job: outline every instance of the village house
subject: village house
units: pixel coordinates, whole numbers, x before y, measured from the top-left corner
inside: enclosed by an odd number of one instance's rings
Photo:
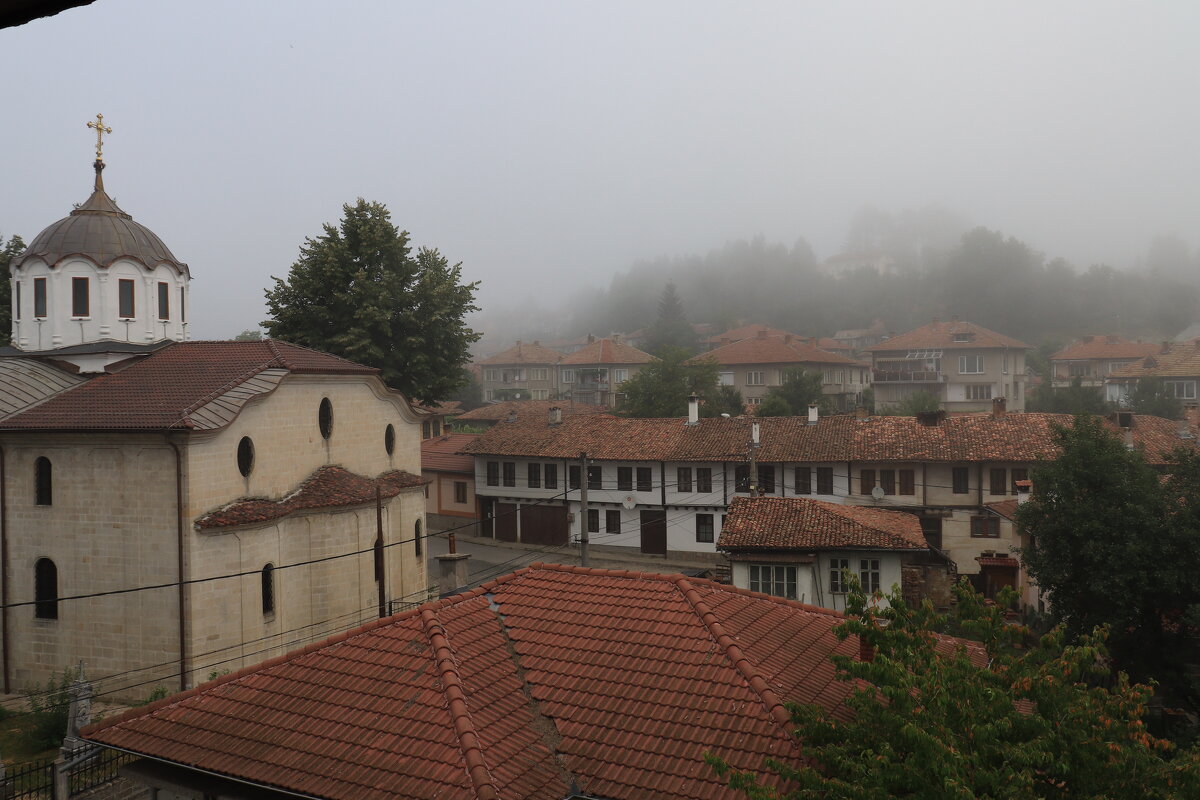
[[[319,637],[428,596],[421,539],[424,517],[419,447],[421,416],[370,367],[276,340],[187,342],[186,305],[190,273],[157,236],[119,209],[104,190],[97,159],[94,191],[87,202],[37,235],[11,265],[13,346],[0,350],[0,573],[3,691],[45,682],[80,664],[106,696],[140,700],[156,685],[191,687],[214,670],[235,669],[284,652],[297,638]]]
[[[917,392],[928,392],[937,398],[942,408],[952,412],[979,411],[989,409],[993,398],[1005,398],[1011,411],[1024,411],[1027,379],[1025,357],[1029,346],[1015,339],[954,317],[948,323],[937,320],[867,348],[871,356],[873,369],[872,378],[876,407],[882,410],[896,405]]]
[[[909,513],[827,502],[804,497],[739,496],[731,500],[716,548],[730,560],[732,581],[735,586],[837,610],[845,610],[849,576],[853,576],[867,594],[899,587],[907,604],[915,606],[928,596],[939,607],[949,606],[957,574],[952,561],[929,547],[917,517]]]
[[[651,355],[622,342],[618,337],[597,339],[589,336],[589,344],[563,358],[559,365],[559,376],[560,396],[575,402],[612,407],[617,407],[622,396],[621,385],[654,359]]]
[[[1128,340],[1115,335],[1097,336],[1088,335],[1051,355],[1049,359],[1051,367],[1050,386],[1057,389],[1070,387],[1075,380],[1079,380],[1081,386],[1093,388],[1100,394],[1104,394],[1106,381],[1108,377],[1159,351],[1159,344]]]
[[[528,418],[498,424],[463,450],[474,456],[482,533],[497,539],[560,547],[579,540],[585,525],[593,547],[635,548],[644,554],[707,554],[719,564],[716,546],[731,499],[754,492],[767,496],[812,498],[828,502],[904,511],[915,514],[929,546],[944,553],[982,588],[1016,578],[1013,550],[1019,543],[1013,530],[986,510],[986,504],[1011,498],[1038,459],[1054,457],[1053,426],[1071,424],[1070,415],[1009,413],[998,399],[990,413],[951,416],[939,411],[912,417],[849,415],[770,418],[700,418],[693,402],[689,418],[641,419],[608,416]],[[1172,448],[1195,441],[1181,438],[1177,422],[1125,413],[1111,425],[1126,428],[1132,445],[1142,447],[1150,463],[1162,464]],[[587,509],[581,507],[581,490],[587,485]]]
[[[563,353],[543,346],[536,339],[531,345],[518,340],[514,346],[502,352],[477,362],[482,369],[481,387],[484,401],[531,400],[542,400],[557,399],[560,391],[558,365],[564,357]]]
[[[466,527],[470,533],[474,533],[471,523],[476,519],[478,506],[475,494],[474,459],[460,453],[461,449],[478,438],[478,434],[458,433],[447,433],[421,442],[421,475],[425,481],[426,521],[431,531]]]
[[[832,339],[848,349],[844,354],[856,358],[860,357],[865,353],[866,349],[883,341],[887,335],[887,329],[881,320],[875,319],[869,327],[858,329],[847,329],[839,330],[833,335]]]
[[[1198,399],[1197,388],[1200,383],[1200,339],[1181,342],[1164,342],[1158,346],[1153,354],[1145,356],[1109,373],[1105,381],[1105,398],[1111,402],[1125,405],[1139,381],[1151,378],[1160,379],[1168,395],[1177,399],[1185,405],[1195,405]]]
[[[761,328],[754,336],[725,344],[692,359],[690,364],[710,359],[719,365],[719,384],[736,387],[749,407],[759,405],[772,387],[780,386],[789,370],[805,370],[821,376],[823,393],[836,409],[847,410],[862,404],[864,390],[869,387],[870,365],[820,349],[812,340],[795,337],[791,334],[774,335]]]
[[[486,404],[470,411],[458,414],[453,422],[460,427],[487,428],[499,422],[520,417],[545,418],[551,408],[559,409],[564,415],[595,414],[611,412],[608,407],[579,402],[569,399],[560,401],[537,401],[529,400],[496,402]]]
[[[871,658],[857,637],[840,639],[833,630],[844,618],[835,612],[696,578],[536,564],[472,590],[375,622],[179,695],[104,720],[83,730],[85,741],[143,757],[123,770],[140,784],[179,800],[227,797],[359,799],[366,797],[457,800],[589,800],[734,800],[744,797],[705,762],[706,753],[722,758],[736,771],[752,771],[777,790],[783,782],[763,767],[766,759],[792,761],[802,756],[786,701],[818,704],[831,719],[847,720],[852,712],[844,701],[855,685],[838,679],[830,657]],[[981,647],[964,643],[976,663],[984,658]],[[955,643],[947,638],[938,648],[948,653]]]

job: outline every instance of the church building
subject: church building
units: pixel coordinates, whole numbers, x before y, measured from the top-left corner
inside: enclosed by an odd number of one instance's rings
[[[40,683],[80,664],[105,699],[141,700],[158,686],[174,691],[283,653],[428,598],[423,546],[424,502],[420,463],[420,415],[370,367],[281,341],[191,341],[188,332],[190,271],[155,234],[119,208],[104,190],[100,134],[111,132],[98,116],[94,190],[87,201],[40,233],[11,265],[12,345],[0,349],[0,670],[5,693]]]

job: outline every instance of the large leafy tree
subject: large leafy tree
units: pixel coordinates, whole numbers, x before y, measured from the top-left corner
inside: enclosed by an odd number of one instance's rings
[[[1200,791],[1200,761],[1195,751],[1181,751],[1148,733],[1141,719],[1151,692],[1148,686],[1131,685],[1123,674],[1108,675],[1103,629],[1068,645],[1061,628],[1034,642],[1026,628],[1006,623],[1001,606],[988,604],[964,582],[957,587],[958,603],[950,620],[953,629],[982,643],[971,647],[938,637],[948,626],[929,604],[909,610],[896,590],[886,606],[874,605],[857,589],[848,597],[846,621],[834,629],[839,638],[858,637],[874,654],[870,660],[834,655],[838,679],[855,685],[846,702],[854,716],[841,722],[819,706],[791,706],[802,761],[768,760],[768,768],[785,782],[780,791],[753,773],[736,773],[711,755],[708,759],[729,782],[755,800],[885,800],[889,798],[1013,799],[1190,798]]]
[[[1027,409],[1032,412],[1064,413],[1069,414],[1102,414],[1109,411],[1109,405],[1097,389],[1082,386],[1082,378],[1077,377],[1071,380],[1070,386],[1062,388],[1039,387],[1030,397]]]
[[[383,380],[412,399],[438,401],[452,397],[463,383],[462,365],[468,360],[470,345],[480,337],[465,324],[465,314],[476,309],[473,297],[479,283],[462,283],[460,263],[452,265],[436,249],[420,248],[413,254],[408,233],[395,227],[385,205],[360,199],[343,207],[344,215],[338,226],[326,224],[320,237],[306,239],[286,279],[274,278],[274,286],[265,292],[270,318],[262,323],[268,334],[382,369]]]
[[[1059,427],[1053,434],[1061,454],[1032,470],[1033,496],[1018,509],[1017,522],[1032,543],[1021,554],[1027,569],[1047,595],[1053,617],[1065,624],[1068,635],[1079,636],[1102,624],[1110,626],[1112,652],[1118,666],[1142,680],[1156,679],[1178,700],[1197,705],[1182,665],[1195,659],[1191,641],[1200,601],[1200,486],[1200,454],[1193,448],[1174,451],[1166,480],[1134,449],[1130,449],[1095,416],[1080,415],[1070,427]]]
[[[686,415],[689,395],[695,394],[705,401],[716,397],[718,392],[718,365],[712,360],[689,361],[689,352],[680,348],[669,347],[661,351],[661,357],[649,363],[621,386],[626,398],[620,409],[624,415],[634,417],[669,417]],[[714,412],[709,403],[703,403],[701,412],[710,417]]]
[[[820,406],[821,413],[830,413],[833,409],[831,401],[822,391],[822,375],[818,372],[810,372],[802,369],[794,368],[785,370],[780,386],[771,387],[758,410],[758,416],[783,416],[806,415],[810,404],[815,403]],[[765,412],[762,408],[763,404],[768,407]]]
[[[1153,377],[1140,378],[1128,398],[1128,406],[1137,413],[1177,420],[1183,416],[1183,407],[1181,401],[1177,399],[1167,385],[1160,377]]]
[[[5,345],[9,343],[12,329],[11,308],[11,282],[9,268],[13,259],[21,254],[25,248],[24,243],[20,236],[13,235],[6,243],[0,235],[0,345]]]

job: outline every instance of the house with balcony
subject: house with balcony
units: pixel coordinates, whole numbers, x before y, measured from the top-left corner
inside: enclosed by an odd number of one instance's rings
[[[718,564],[717,545],[731,500],[739,496],[798,497],[914,514],[929,547],[948,558],[981,589],[994,591],[1016,576],[1014,550],[1020,543],[1011,525],[987,509],[989,504],[1013,498],[1037,460],[1056,456],[1053,427],[1072,423],[1069,415],[1031,413],[1009,414],[999,398],[990,412],[949,416],[943,410],[912,417],[873,417],[863,413],[823,416],[763,418],[699,418],[696,405],[688,418],[640,419],[607,415],[527,417],[499,423],[463,450],[474,457],[482,534],[502,540],[557,546],[578,542],[586,528],[593,548],[633,548],[645,554],[709,554]],[[1126,413],[1109,421],[1115,433],[1123,433],[1154,464],[1166,464],[1165,456],[1179,445],[1196,446],[1171,420]]]
[[[1198,391],[1200,384],[1200,338],[1184,342],[1163,342],[1152,355],[1148,355],[1110,373],[1105,380],[1105,395],[1107,400],[1120,404],[1126,403],[1139,382],[1149,378],[1160,379],[1166,391],[1187,406],[1195,406],[1200,398]]]
[[[1159,351],[1160,346],[1153,343],[1128,340],[1115,335],[1096,336],[1087,335],[1050,356],[1051,371],[1050,384],[1053,389],[1069,388],[1076,379],[1083,386],[1093,388],[1103,395],[1105,383],[1108,377]]]
[[[935,319],[930,323],[867,348],[872,360],[872,381],[877,408],[884,409],[897,405],[917,392],[928,392],[937,398],[943,409],[954,412],[984,411],[990,408],[994,398],[1006,398],[1008,410],[1024,411],[1027,379],[1025,357],[1029,346],[1019,340],[953,317],[948,323]]]
[[[786,333],[776,335],[761,327],[754,336],[726,344],[692,359],[693,363],[702,360],[717,361],[720,384],[733,386],[739,391],[747,405],[756,406],[762,402],[771,387],[781,385],[788,370],[801,369],[822,375],[822,390],[836,409],[847,410],[861,404],[864,390],[870,385],[870,365],[816,347],[815,341]]]
[[[606,406],[612,408],[618,406],[621,395],[621,385],[653,360],[653,356],[623,342],[618,336],[597,339],[591,335],[587,345],[563,358],[558,367],[559,395],[578,403]]]
[[[543,346],[536,339],[531,345],[518,340],[514,346],[500,353],[478,362],[482,372],[481,384],[484,401],[529,400],[545,400],[556,399],[559,391],[557,367],[564,357],[563,353]]]

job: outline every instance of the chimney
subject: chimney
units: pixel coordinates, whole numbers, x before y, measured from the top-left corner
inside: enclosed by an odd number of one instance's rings
[[[995,397],[992,401],[992,417],[996,419],[1002,418],[1006,416],[1006,398],[1002,397]]]
[[[759,329],[756,334],[758,339],[767,339],[767,329]]]
[[[686,424],[693,426],[698,424],[699,420],[699,399],[697,395],[693,394],[688,397],[688,420]]]
[[[1124,444],[1126,449],[1131,451],[1135,449],[1135,445],[1133,433],[1131,428],[1126,428],[1124,432]]]
[[[548,412],[548,424],[552,426],[559,425],[562,421],[562,409],[556,406],[550,408]]]
[[[1169,341],[1161,341],[1160,354],[1169,354],[1171,342]]]
[[[588,344],[590,344],[595,343],[596,339],[595,335],[593,334],[588,334],[587,339]]]
[[[819,406],[815,403],[810,403],[808,407],[808,425],[814,425],[818,424],[819,418]]]
[[[1132,428],[1134,424],[1134,415],[1132,411],[1119,411],[1117,414],[1117,422],[1119,427],[1125,430],[1128,430]]]
[[[1185,415],[1185,418],[1180,420],[1178,426],[1178,434],[1179,438],[1184,440],[1193,439],[1194,437],[1190,427],[1189,421]]]
[[[783,337],[785,345],[790,345],[792,340],[792,334],[788,333]]]
[[[1029,479],[1015,481],[1016,495],[1017,503],[1020,504],[1029,500],[1031,495],[1032,483]]]

